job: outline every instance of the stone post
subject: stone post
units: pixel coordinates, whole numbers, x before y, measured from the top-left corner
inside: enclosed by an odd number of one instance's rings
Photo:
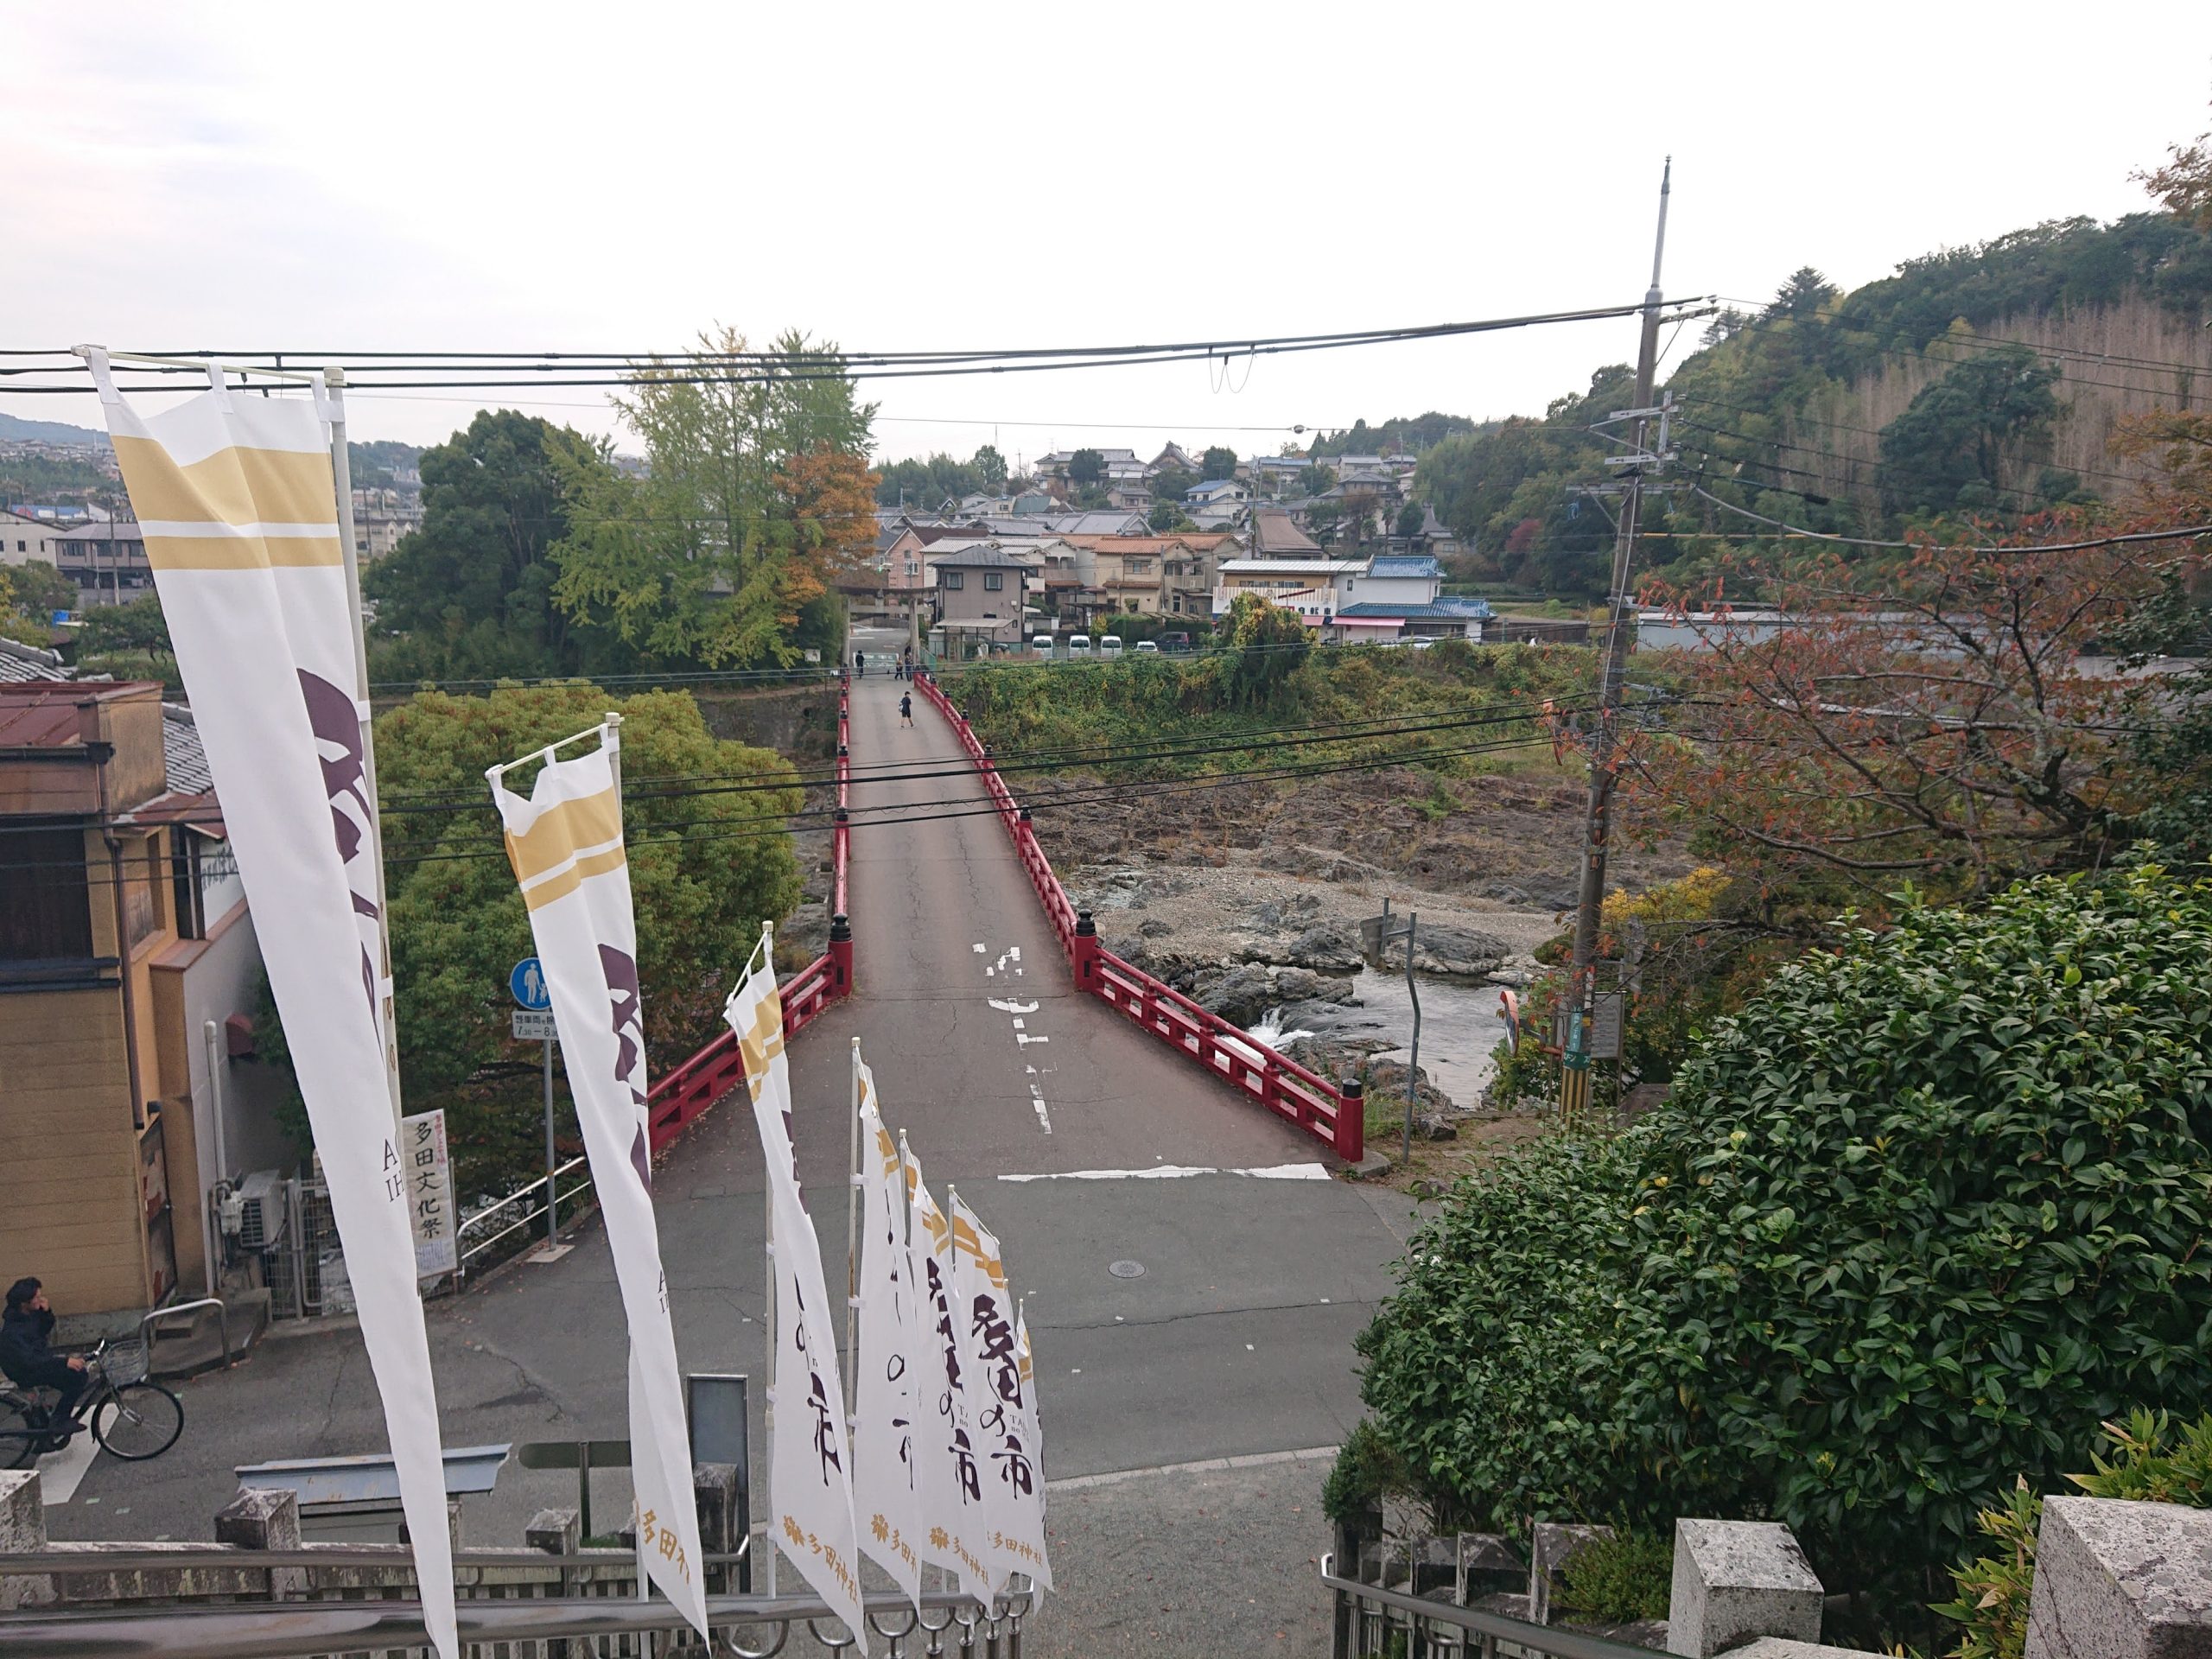
[[[40,1473],[35,1470],[0,1470],[0,1553],[32,1554],[44,1551],[48,1547]],[[52,1580],[41,1574],[0,1577],[0,1611],[49,1604],[55,1599]]]
[[[1539,1522],[1532,1528],[1529,1552],[1529,1601],[1528,1619],[1533,1624],[1548,1625],[1551,1621],[1551,1600],[1558,1586],[1555,1576],[1573,1555],[1593,1542],[1614,1537],[1614,1529],[1610,1526]]]
[[[1817,1644],[1821,1633],[1823,1588],[1789,1529],[1780,1523],[1683,1518],[1677,1521],[1668,1631],[1668,1651],[1691,1659],[1706,1659],[1756,1638],[1771,1637]]]
[[[539,1510],[527,1524],[525,1530],[525,1548],[553,1555],[573,1554],[578,1549],[582,1537],[578,1511],[569,1508],[551,1508]]]
[[[2025,1645],[2026,1659],[2176,1659],[2212,1653],[2212,1511],[2169,1503],[2054,1496],[2044,1503]]]
[[[242,1489],[213,1518],[214,1541],[249,1551],[291,1552],[302,1548],[297,1494],[289,1489]],[[270,1568],[268,1581],[271,1600],[302,1595],[308,1588],[306,1568]]]

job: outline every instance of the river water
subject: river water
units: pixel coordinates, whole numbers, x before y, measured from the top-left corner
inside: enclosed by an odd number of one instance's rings
[[[1503,1033],[1497,1013],[1500,996],[1497,986],[1465,984],[1416,976],[1422,1014],[1420,1065],[1433,1084],[1461,1107],[1475,1106],[1495,1071],[1493,1053]],[[1251,1034],[1273,1046],[1301,1032],[1325,1038],[1382,1037],[1392,1044],[1383,1053],[1402,1061],[1407,1058],[1412,1027],[1412,1003],[1402,972],[1389,973],[1366,967],[1353,978],[1358,1007],[1305,1002],[1287,1011],[1277,1010]]]

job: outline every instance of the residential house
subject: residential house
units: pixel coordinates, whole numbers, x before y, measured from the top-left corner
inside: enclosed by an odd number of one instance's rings
[[[1304,472],[1311,463],[1302,456],[1262,456],[1253,458],[1249,464],[1249,470],[1255,493],[1276,499],[1300,490]]]
[[[41,518],[26,510],[0,509],[0,565],[17,566],[41,562],[59,567],[60,557],[56,543],[66,527],[51,517]]]
[[[1033,517],[1050,514],[1058,510],[1058,504],[1046,491],[1029,490],[1014,496],[1010,511],[1011,516],[1018,518]]]
[[[1117,483],[1109,486],[1107,493],[1107,500],[1109,507],[1126,512],[1143,512],[1147,511],[1154,500],[1149,485],[1141,481],[1128,484]]]
[[[79,609],[124,604],[153,589],[153,580],[140,527],[134,519],[96,521],[61,532],[54,538],[57,569],[77,585],[79,594]]]
[[[1204,617],[1212,614],[1211,595],[1220,559],[1236,556],[1243,546],[1238,536],[1225,532],[1185,531],[1173,537],[1161,559],[1163,610],[1169,615]]]
[[[1255,509],[1249,551],[1255,556],[1277,557],[1322,557],[1325,554],[1319,543],[1305,533],[1298,525],[1287,508],[1263,505]]]
[[[1344,642],[1390,642],[1402,639],[1459,638],[1479,640],[1491,612],[1485,600],[1441,595],[1441,573],[1436,560],[1428,555],[1380,555],[1371,558],[1366,575],[1346,584],[1347,602],[1337,609],[1327,638]]]
[[[1183,551],[1181,542],[1172,537],[1071,537],[1064,539],[1090,555],[1089,581],[1081,600],[1094,617],[1116,614],[1159,614],[1165,609],[1164,567],[1170,556]]]
[[[1188,455],[1177,442],[1169,442],[1149,464],[1153,473],[1173,469],[1195,474],[1199,468],[1199,462]]]
[[[936,583],[936,611],[932,633],[944,647],[957,654],[965,647],[1020,645],[1026,639],[1026,598],[1033,580],[1041,587],[1042,561],[1032,548],[1017,543],[1011,547],[995,542],[936,557],[930,564]]]
[[[1202,510],[1226,508],[1241,505],[1250,500],[1250,489],[1244,484],[1233,479],[1206,480],[1190,486],[1185,493],[1185,508],[1194,513]]]
[[[249,1063],[259,966],[253,930],[197,733],[187,710],[163,709],[158,683],[0,683],[0,1154],[13,1183],[0,1215],[0,1259],[44,1278],[55,1301],[73,1314],[116,1315],[119,1327],[179,1290],[202,1294],[214,1279],[209,1193],[218,1180],[294,1158],[273,1117],[276,1080]]]
[[[1052,534],[1089,536],[1112,535],[1141,536],[1151,533],[1147,514],[1128,509],[1109,509],[1058,512],[1046,517],[1041,521],[1044,530]],[[1040,533],[1033,527],[1030,533]]]
[[[1093,446],[1080,446],[1078,449],[1057,450],[1039,458],[1034,464],[1035,475],[1040,479],[1065,479],[1073,457],[1081,449],[1090,449],[1099,456],[1102,462],[1109,469],[1116,463],[1138,463],[1138,458],[1133,450],[1126,448],[1104,448]]]
[[[1364,558],[1337,560],[1323,555],[1303,557],[1255,556],[1221,560],[1212,604],[1214,615],[1226,614],[1240,594],[1255,593],[1277,606],[1294,612],[1317,631],[1328,626],[1342,607],[1355,601],[1357,581],[1368,574],[1370,561]]]

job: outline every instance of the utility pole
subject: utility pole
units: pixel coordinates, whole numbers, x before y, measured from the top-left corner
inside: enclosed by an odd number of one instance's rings
[[[1624,413],[1632,422],[1632,438],[1609,589],[1609,621],[1601,681],[1598,726],[1591,744],[1583,858],[1567,1002],[1568,1020],[1560,1099],[1563,1120],[1572,1122],[1586,1112],[1591,1093],[1589,1028],[1594,988],[1593,963],[1599,915],[1604,896],[1614,784],[1613,756],[1627,645],[1627,616],[1643,478],[1654,454],[1647,442],[1652,417],[1662,292],[1660,284],[1671,174],[1669,156],[1662,177],[1651,281],[1643,306],[1634,409]]]

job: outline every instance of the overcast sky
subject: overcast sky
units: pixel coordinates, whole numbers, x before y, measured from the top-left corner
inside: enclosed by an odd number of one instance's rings
[[[866,350],[1109,343],[1416,324],[1637,301],[1645,288],[1662,156],[1675,159],[1665,289],[1760,298],[1807,263],[1848,288],[1906,258],[2068,214],[2112,218],[2145,205],[2129,174],[2212,124],[2212,5],[2183,3],[1560,8],[1454,3],[1103,6],[382,3],[378,5],[106,3],[9,8],[0,25],[9,73],[0,103],[0,346],[639,350],[676,347],[719,321],[761,340],[791,325]],[[1482,416],[1534,410],[1634,350],[1633,321],[1239,364],[1223,381],[1200,365],[909,382],[880,389],[882,454],[1182,442],[1274,453],[1292,431],[1436,409]],[[353,435],[436,442],[468,418],[468,403],[356,397]],[[99,424],[94,398],[0,397],[10,413]],[[597,431],[613,428],[588,391],[516,404]]]

